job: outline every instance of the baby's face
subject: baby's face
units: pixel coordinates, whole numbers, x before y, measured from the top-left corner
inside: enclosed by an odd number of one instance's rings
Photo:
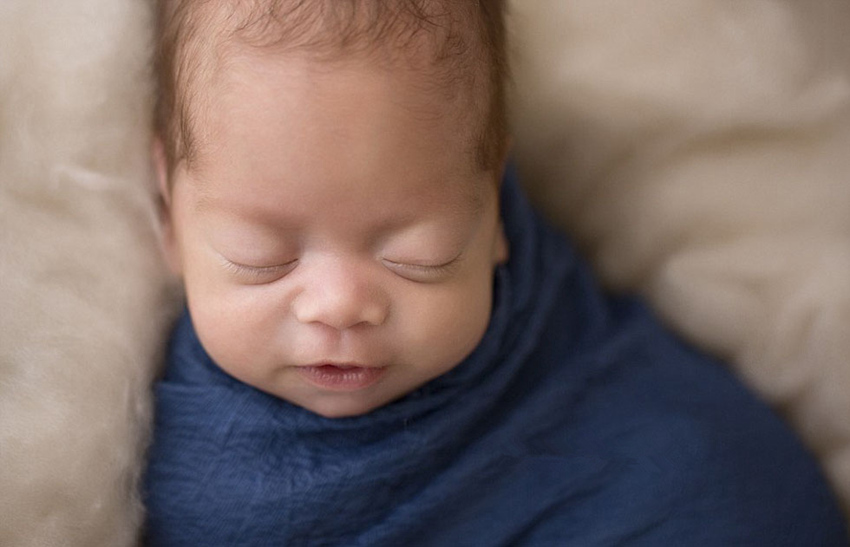
[[[507,249],[500,227],[494,174],[481,171],[473,158],[481,121],[471,114],[476,100],[461,93],[453,98],[429,87],[413,72],[383,70],[353,61],[332,67],[302,58],[242,57],[209,90],[204,116],[198,120],[199,154],[191,169],[177,168],[170,201],[166,247],[184,280],[190,311],[201,342],[220,367],[239,380],[327,417],[356,416],[391,402],[454,367],[477,346],[490,319],[494,265],[506,259]]]

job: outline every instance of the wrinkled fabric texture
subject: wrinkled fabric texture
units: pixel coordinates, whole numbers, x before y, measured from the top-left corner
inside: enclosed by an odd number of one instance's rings
[[[149,546],[245,545],[294,546],[347,545],[373,546],[632,545],[747,546],[847,545],[846,527],[815,461],[780,420],[737,381],[725,367],[697,353],[667,332],[639,301],[605,297],[567,243],[536,218],[510,173],[502,189],[503,213],[512,259],[497,270],[492,320],[478,349],[456,368],[396,402],[361,417],[329,420],[238,382],[219,369],[200,346],[187,313],[174,331],[167,373],[156,389],[155,435],[146,482]]]

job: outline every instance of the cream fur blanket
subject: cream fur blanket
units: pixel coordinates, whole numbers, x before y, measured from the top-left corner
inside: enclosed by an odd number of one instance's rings
[[[541,204],[578,240],[612,288],[641,290],[681,332],[730,360],[746,380],[782,411],[821,458],[844,502],[850,506],[850,315],[850,7],[843,0],[569,0],[514,0],[517,53],[515,110],[518,159]],[[149,427],[149,385],[161,353],[165,331],[178,303],[158,254],[147,151],[151,87],[148,70],[150,19],[146,0],[3,0],[0,4],[0,546],[122,546],[136,543],[142,511],[136,489]]]

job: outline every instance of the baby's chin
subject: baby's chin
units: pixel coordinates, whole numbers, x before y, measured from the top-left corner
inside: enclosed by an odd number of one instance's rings
[[[387,393],[369,393],[368,389],[360,392],[348,393],[313,393],[308,396],[300,393],[293,396],[287,396],[283,394],[276,395],[292,404],[305,409],[319,416],[330,419],[336,419],[353,418],[366,415],[401,398],[404,394],[399,395]]]
[[[391,403],[394,399],[386,401],[375,401],[359,400],[355,397],[318,397],[312,400],[302,403],[295,401],[289,401],[324,418],[335,419],[353,418],[365,415],[379,408]]]

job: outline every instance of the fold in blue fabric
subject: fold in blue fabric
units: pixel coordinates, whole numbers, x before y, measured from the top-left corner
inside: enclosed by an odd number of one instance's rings
[[[512,259],[497,270],[491,323],[478,349],[456,368],[397,401],[358,418],[327,419],[238,382],[215,365],[197,339],[187,312],[173,332],[166,374],[156,387],[155,432],[146,479],[147,541],[150,546],[528,546],[817,546],[848,545],[845,523],[814,459],[777,416],[736,380],[726,367],[696,352],[668,332],[638,300],[606,297],[564,239],[536,216],[509,171],[502,188],[502,213]]]

